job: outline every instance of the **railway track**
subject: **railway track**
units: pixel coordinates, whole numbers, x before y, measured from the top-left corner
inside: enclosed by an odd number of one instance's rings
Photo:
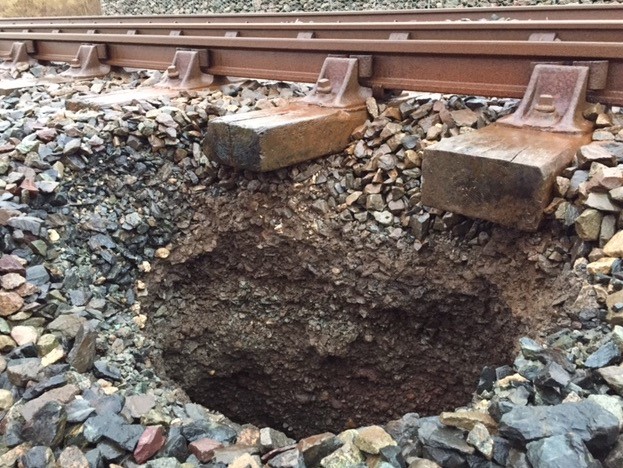
[[[600,6],[438,10],[400,12],[176,17],[19,19],[0,22],[0,54],[9,68],[25,61],[66,62],[71,66],[65,74],[78,79],[104,75],[113,67],[167,70],[159,86],[176,90],[222,84],[232,77],[317,83],[306,101],[281,110],[234,118],[209,127],[205,152],[213,152],[212,159],[251,170],[271,170],[345,148],[352,130],[366,120],[362,107],[370,92],[380,97],[397,90],[524,98],[516,113],[506,121],[507,128],[486,129],[474,137],[462,136],[440,148],[436,159],[441,166],[423,168],[432,187],[452,187],[452,191],[423,190],[423,200],[432,206],[531,230],[537,228],[555,176],[567,165],[578,146],[584,143],[593,124],[582,117],[585,100],[623,106],[623,6]],[[280,148],[285,131],[302,135],[300,149]],[[509,209],[497,205],[501,193],[509,200],[519,197],[522,202],[507,202]],[[446,173],[455,171],[456,161],[462,161],[456,178],[448,183]],[[497,179],[499,172],[505,173],[503,188]],[[474,171],[482,178],[474,189]],[[321,135],[332,135],[320,145]],[[540,131],[527,137],[529,128]]]
[[[80,47],[85,44],[98,44],[98,59],[107,66],[167,70],[179,49],[194,49],[202,52],[201,72],[214,77],[235,76],[262,79],[314,82],[327,55],[355,55],[365,58],[366,70],[360,77],[360,84],[377,89],[394,89],[521,97],[536,62],[608,62],[607,83],[590,89],[589,98],[623,106],[623,20],[609,19],[572,20],[564,19],[517,21],[422,21],[387,22],[392,14],[380,12],[375,21],[339,23],[338,18],[367,18],[357,13],[338,15],[308,15],[309,19],[320,17],[334,22],[312,23],[253,23],[275,15],[241,16],[237,22],[200,24],[193,22],[173,23],[178,17],[160,18],[158,23],[137,20],[99,25],[100,18],[86,18],[75,24],[51,23],[47,20],[18,24],[0,23],[0,54],[10,58],[14,42],[26,43],[30,58],[42,61],[75,62]],[[571,12],[600,17],[621,15],[623,8],[616,7],[594,8],[536,8],[492,9],[478,9],[481,13],[497,11],[502,18],[516,12],[566,16]],[[449,18],[458,18],[466,10],[452,10]],[[429,14],[409,12],[410,17]],[[277,15],[282,18],[295,18],[291,15]]]

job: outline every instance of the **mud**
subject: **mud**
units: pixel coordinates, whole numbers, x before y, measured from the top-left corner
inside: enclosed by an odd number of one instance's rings
[[[148,284],[150,295],[143,305],[150,316],[150,332],[159,344],[157,362],[166,375],[180,384],[192,399],[239,422],[280,428],[297,437],[372,423],[383,423],[409,412],[430,415],[468,403],[483,367],[510,363],[517,337],[527,333],[533,336],[568,322],[565,311],[577,290],[564,270],[544,271],[536,259],[557,239],[550,234],[528,235],[483,224],[471,226],[486,233],[482,246],[442,231],[433,234],[422,248],[400,243],[312,210],[312,200],[300,198],[295,187],[282,184],[267,193],[229,192],[221,196],[207,195],[198,200],[194,223],[172,257],[157,264]]]

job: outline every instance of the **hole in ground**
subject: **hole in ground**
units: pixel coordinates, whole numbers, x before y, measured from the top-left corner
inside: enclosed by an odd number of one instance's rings
[[[545,275],[527,260],[515,235],[502,230],[490,240],[499,244],[494,257],[483,257],[482,247],[455,246],[448,240],[433,244],[424,252],[398,251],[392,245],[357,248],[347,241],[297,240],[256,228],[217,235],[212,233],[194,241],[208,245],[210,252],[191,257],[177,265],[161,265],[150,281],[150,291],[157,291],[146,305],[151,314],[151,331],[162,349],[159,364],[169,377],[179,383],[192,399],[239,422],[279,428],[296,437],[391,420],[412,411],[428,416],[468,403],[483,366],[510,363],[517,338],[529,329],[549,327],[555,319],[554,298],[560,297],[563,279]]]

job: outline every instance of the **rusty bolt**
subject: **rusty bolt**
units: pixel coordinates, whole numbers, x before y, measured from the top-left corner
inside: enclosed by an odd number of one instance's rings
[[[80,68],[80,60],[76,58],[73,58],[69,63],[70,67],[73,68]]]
[[[535,110],[546,113],[553,113],[556,109],[554,105],[554,96],[547,94],[541,94],[538,98],[536,103]]]
[[[179,72],[176,66],[172,65],[167,68],[167,76],[172,79],[176,79],[179,78]]]
[[[324,94],[330,94],[332,90],[332,86],[330,80],[327,78],[321,78],[317,81],[316,88],[316,92]]]

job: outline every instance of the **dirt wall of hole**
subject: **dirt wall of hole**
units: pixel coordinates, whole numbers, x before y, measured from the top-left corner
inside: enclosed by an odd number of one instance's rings
[[[337,431],[353,426],[384,422],[410,411],[431,415],[468,403],[483,366],[511,363],[517,337],[553,328],[564,316],[565,305],[574,298],[567,274],[545,274],[528,260],[529,251],[548,239],[494,228],[487,246],[470,245],[440,232],[419,252],[412,248],[397,249],[395,244],[329,230],[322,232],[304,229],[314,216],[305,211],[275,225],[273,199],[250,205],[257,207],[252,216],[225,214],[234,207],[250,206],[248,198],[227,201],[228,210],[210,198],[196,218],[197,226],[170,260],[159,264],[149,280],[149,298],[143,303],[150,316],[150,331],[160,344],[158,363],[167,376],[180,384],[190,398],[239,422],[278,428],[298,437],[328,430]]]

